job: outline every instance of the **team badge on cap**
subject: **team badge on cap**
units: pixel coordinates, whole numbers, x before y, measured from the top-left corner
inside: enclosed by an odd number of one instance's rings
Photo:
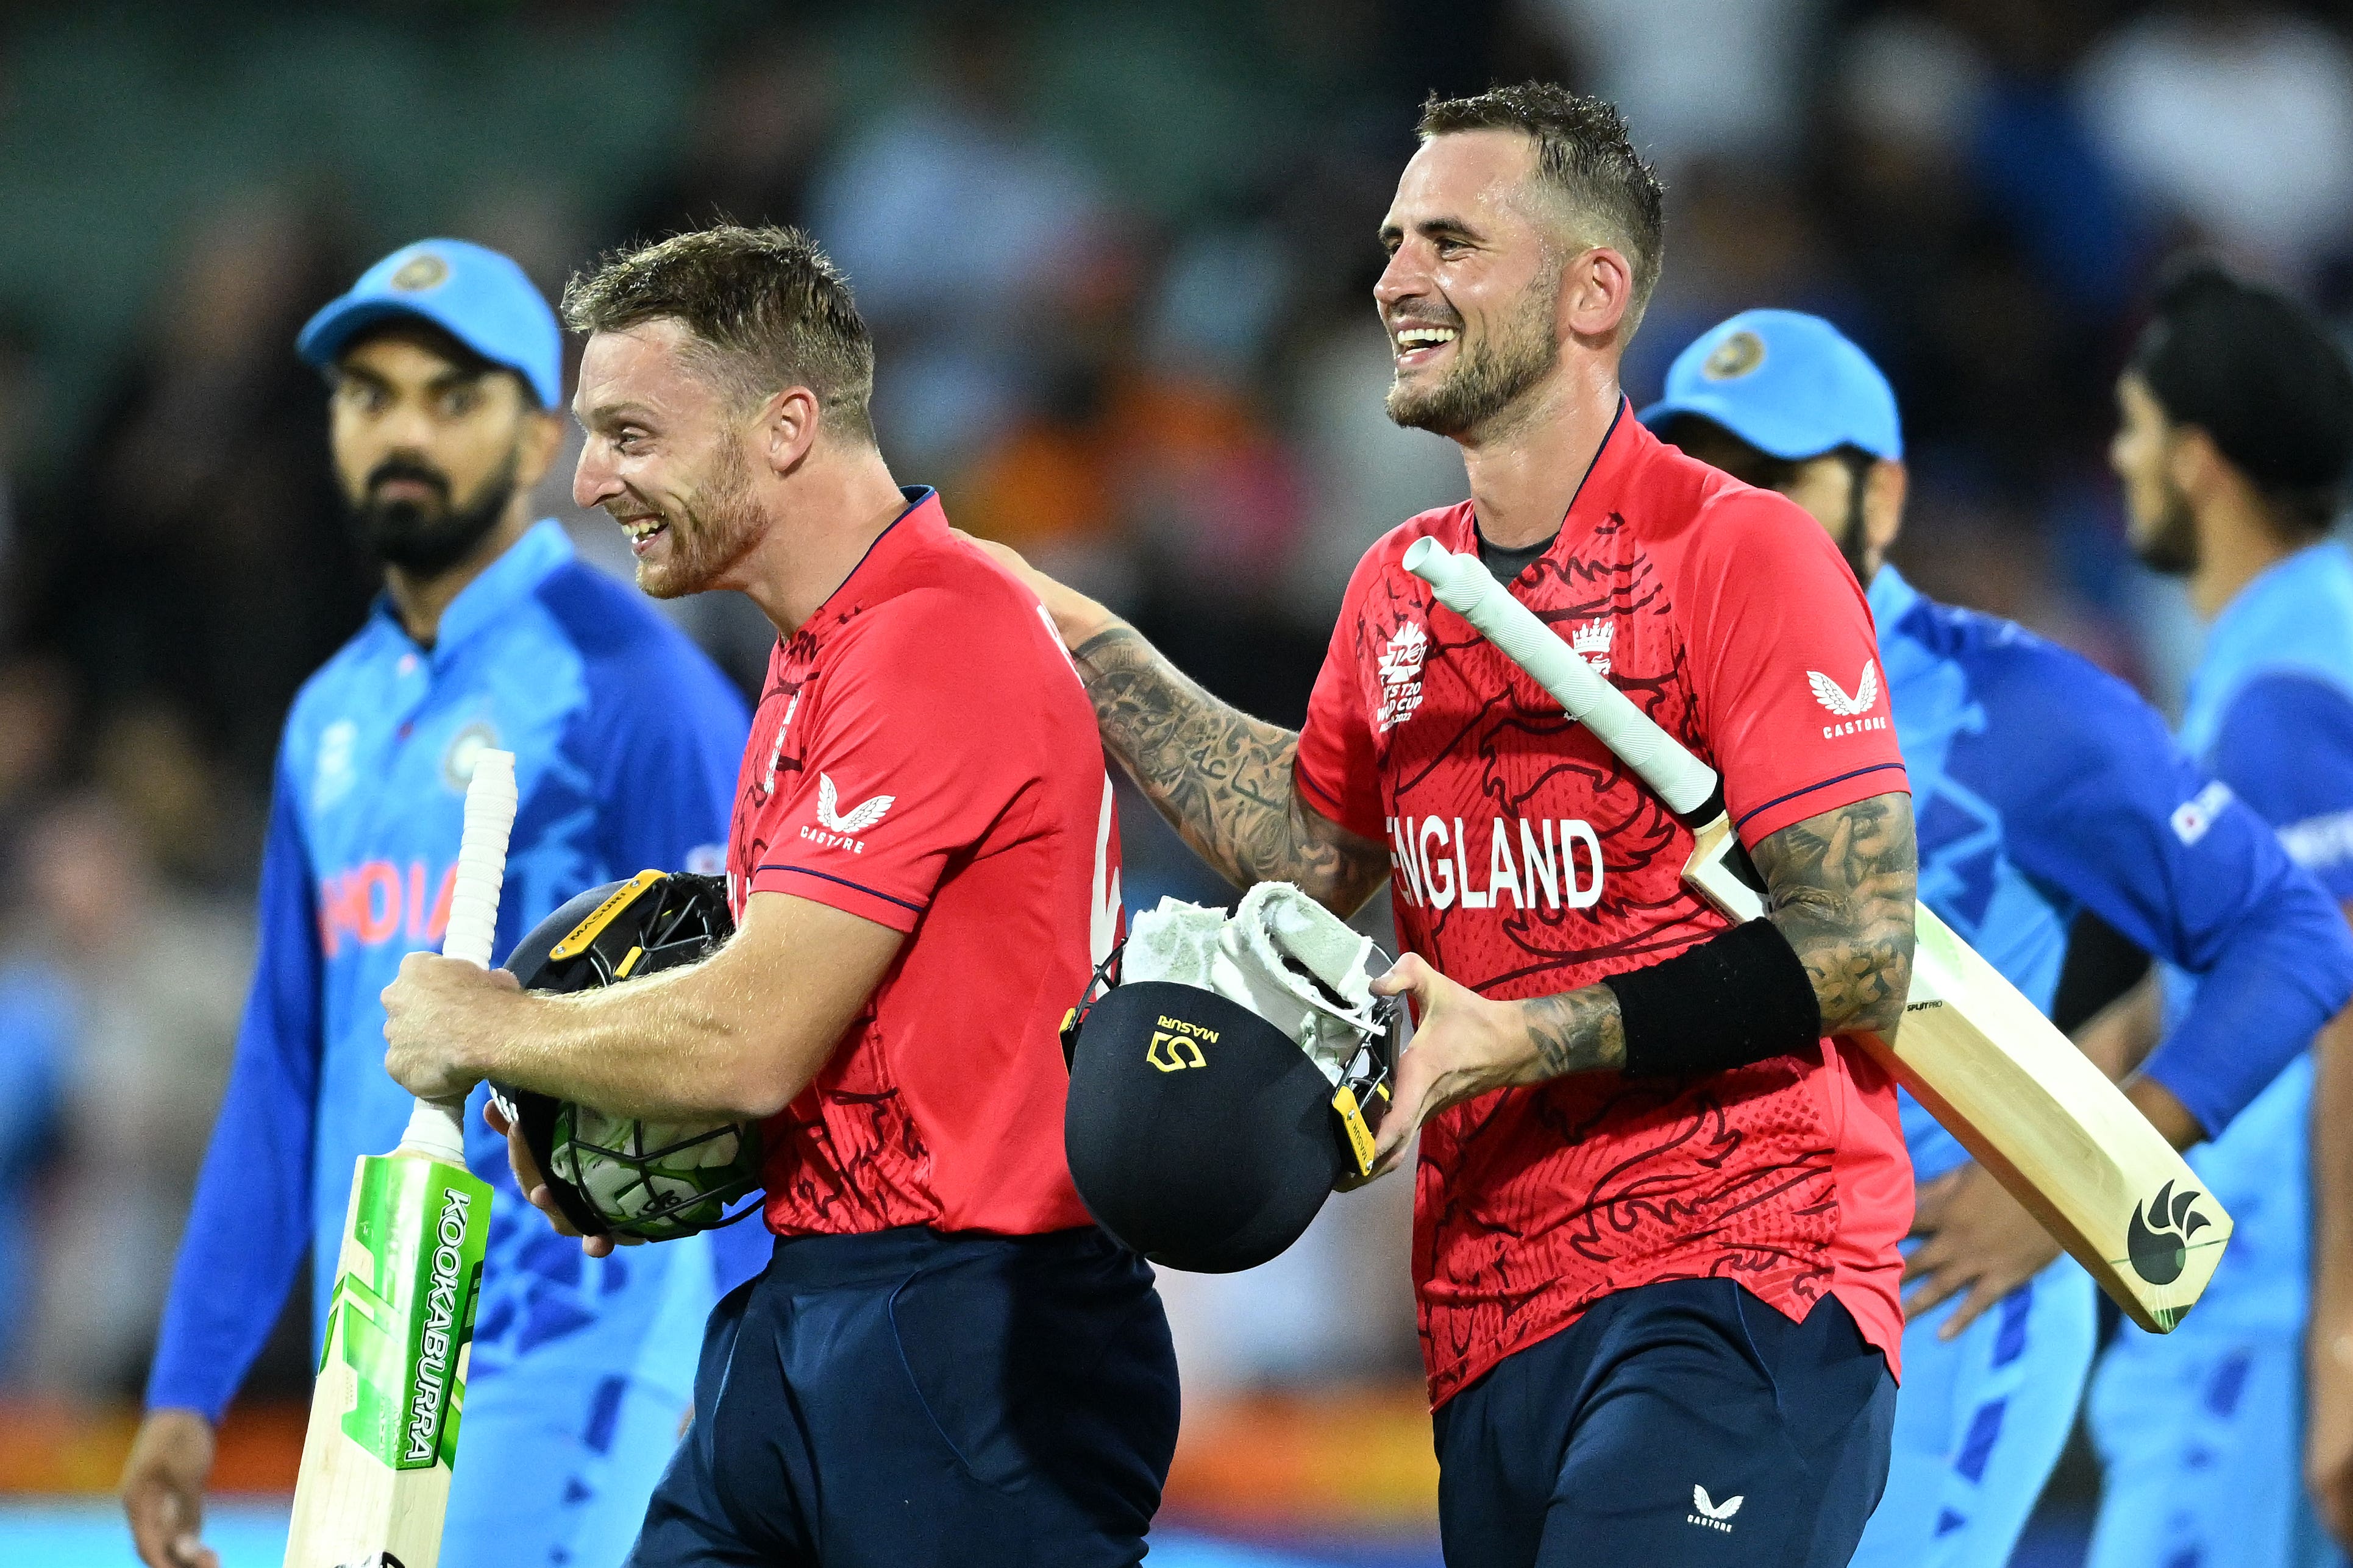
[[[443,258],[431,252],[422,252],[412,258],[397,268],[387,281],[390,289],[408,292],[424,291],[440,284],[448,277],[448,265]]]
[[[1701,368],[1702,376],[1713,382],[1738,379],[1753,373],[1764,363],[1766,349],[1762,339],[1757,332],[1743,330],[1731,334],[1710,353]]]

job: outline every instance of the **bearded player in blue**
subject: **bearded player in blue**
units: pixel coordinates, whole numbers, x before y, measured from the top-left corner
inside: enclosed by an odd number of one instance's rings
[[[1752,310],[1727,321],[1686,349],[1670,369],[1665,397],[1641,417],[1687,453],[1797,500],[1827,529],[1867,591],[1881,640],[1879,668],[1820,672],[1814,684],[1830,725],[1884,673],[1919,823],[1920,897],[2047,1014],[2058,992],[2072,925],[2088,909],[2140,945],[2206,977],[2196,1005],[2126,1088],[2145,1113],[2182,1147],[2232,1122],[2353,993],[2353,940],[2323,892],[2291,863],[2267,826],[2176,751],[2158,715],[2118,679],[2008,622],[1930,602],[1883,560],[1901,524],[1905,482],[1895,397],[1874,364],[1825,321],[1784,310]],[[2094,1287],[1908,1094],[1901,1112],[1920,1192],[1899,1397],[1888,1486],[1853,1560],[1873,1568],[1992,1568],[2007,1560],[2068,1434],[2094,1349]],[[2023,1221],[2029,1261],[2007,1269],[1961,1242]]]
[[[385,591],[366,624],[297,696],[283,735],[260,885],[260,955],[227,1089],[188,1221],[123,1493],[139,1553],[153,1568],[213,1563],[201,1540],[201,1500],[217,1422],[275,1321],[307,1247],[315,1334],[332,1283],[354,1160],[396,1144],[411,1101],[384,1072],[382,991],[409,951],[438,947],[447,922],[466,784],[482,747],[514,752],[521,795],[500,914],[499,952],[578,890],[646,868],[717,869],[749,715],[719,670],[632,590],[579,563],[557,522],[532,520],[528,497],[561,445],[561,332],[549,305],[510,258],[465,242],[427,239],[386,257],[306,325],[297,349],[328,377],[332,453],[359,536],[385,567]],[[764,1236],[722,1251],[733,1231],[592,1259],[549,1230],[513,1187],[502,1138],[481,1123],[479,1095],[468,1122],[469,1163],[497,1192],[441,1562],[448,1568],[592,1567],[624,1554],[690,1404],[702,1322],[722,1290],[765,1262]]]
[[[2116,388],[2121,423],[2109,455],[2125,488],[2132,544],[2147,564],[2186,579],[2192,607],[2210,627],[2189,689],[2179,740],[2241,801],[2277,826],[2284,845],[2353,911],[2353,556],[2329,538],[2353,465],[2353,369],[2317,320],[2285,297],[2195,262],[2169,278]],[[2089,1563],[2094,1568],[2305,1568],[2344,1562],[2306,1504],[2299,1445],[2309,1402],[2317,1445],[2311,1468],[2341,1532],[2346,1530],[2344,1259],[2341,1246],[2313,1258],[2314,1217],[2333,1194],[2314,1195],[2309,1171],[2341,1167],[2327,1144],[2348,1132],[2343,1112],[2313,1116],[2314,1063],[2306,1060],[2274,1084],[2192,1162],[2237,1224],[2229,1250],[2196,1311],[2168,1339],[2125,1336],[2105,1355],[2093,1386],[2089,1417],[2105,1476]],[[2202,1007],[2212,980],[2164,972],[2165,1015]],[[2322,1319],[2306,1390],[2304,1338],[2308,1306]]]

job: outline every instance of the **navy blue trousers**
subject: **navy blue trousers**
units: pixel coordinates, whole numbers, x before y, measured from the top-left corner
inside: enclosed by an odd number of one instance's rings
[[[1844,1308],[1827,1296],[1798,1324],[1727,1280],[1663,1281],[1608,1296],[1566,1330],[1509,1356],[1437,1411],[1440,1527],[1446,1562],[1460,1568],[1660,1568],[1738,1564],[1742,1568],[1838,1568],[1848,1562],[1885,1483],[1897,1390],[1882,1354],[1865,1342]]]
[[[936,1564],[1124,1568],[1138,1562],[1173,1454],[1179,1415],[1176,1371],[1166,1319],[1146,1264],[1094,1228],[1028,1237],[945,1235],[913,1226],[870,1235],[781,1239],[765,1273],[724,1297],[710,1318],[696,1381],[695,1420],[652,1496],[628,1568],[853,1568]]]

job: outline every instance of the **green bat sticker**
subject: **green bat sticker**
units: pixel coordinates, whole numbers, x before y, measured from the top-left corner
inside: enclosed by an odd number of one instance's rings
[[[417,1469],[454,1461],[463,1390],[459,1359],[473,1331],[491,1208],[491,1189],[463,1169],[411,1155],[361,1159],[353,1204],[353,1241],[367,1257],[366,1266],[340,1273],[330,1302],[328,1345],[341,1340],[343,1359],[354,1373],[358,1395],[342,1423],[348,1437],[395,1469]]]

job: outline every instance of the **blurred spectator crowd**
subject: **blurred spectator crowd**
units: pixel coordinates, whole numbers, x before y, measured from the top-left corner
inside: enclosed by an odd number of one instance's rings
[[[423,234],[457,234],[508,249],[550,290],[604,246],[724,216],[807,225],[848,270],[879,340],[878,428],[902,480],[941,484],[954,517],[1111,600],[1212,689],[1274,720],[1297,722],[1348,569],[1378,532],[1461,490],[1451,447],[1387,424],[1388,348],[1371,310],[1377,227],[1424,94],[1550,76],[1619,101],[1671,194],[1665,276],[1626,369],[1638,405],[1688,339],[1734,310],[1771,303],[1829,314],[1880,358],[1903,396],[1915,500],[1899,560],[1931,591],[2027,620],[2168,698],[2189,654],[2175,599],[2129,563],[2104,459],[2113,378],[2154,264],[2179,244],[2207,245],[2345,315],[2353,309],[2353,42],[2335,8],[2264,0],[1071,0],[1071,4],[463,4],[457,0],[189,6],[123,4],[15,5],[0,51],[0,858],[15,895],[0,911],[0,1389],[109,1398],[136,1390],[193,1174],[226,1072],[251,937],[247,905],[277,728],[294,689],[361,621],[375,584],[344,530],[326,459],[322,388],[290,352],[300,322],[379,253]],[[1247,1281],[1169,1281],[1188,1377],[1211,1384],[1396,1373],[1414,1362],[1405,1278],[1407,1183],[1332,1205],[1306,1245]],[[1127,814],[1130,902],[1228,896],[1145,811]],[[677,612],[742,679],[756,675],[770,634],[745,605],[688,601]],[[565,462],[544,497],[593,558],[628,569],[611,525],[571,510]],[[300,1349],[272,1364],[299,1387]]]

